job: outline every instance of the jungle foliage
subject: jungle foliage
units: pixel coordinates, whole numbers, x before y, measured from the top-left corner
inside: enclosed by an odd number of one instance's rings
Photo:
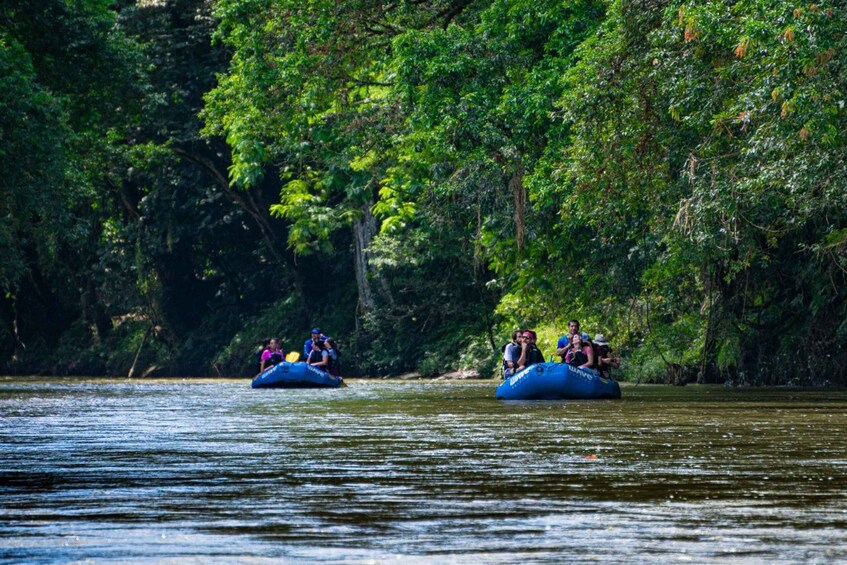
[[[497,368],[500,345],[516,327],[536,327],[548,355],[570,318],[580,318],[584,330],[604,333],[624,356],[623,373],[631,379],[770,384],[847,384],[847,109],[847,11],[836,2],[627,0],[307,0],[188,0],[71,2],[8,0],[0,9],[0,286],[0,365],[5,371],[101,374],[250,375],[252,352],[259,338],[279,334],[286,349],[298,349],[315,323],[339,340],[348,374],[377,375],[473,368],[489,375]]]

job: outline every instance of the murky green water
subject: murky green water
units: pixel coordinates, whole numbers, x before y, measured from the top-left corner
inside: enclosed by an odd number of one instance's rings
[[[622,401],[578,402],[504,402],[495,400],[493,382],[355,382],[340,390],[251,390],[248,381],[121,381],[0,378],[0,560],[11,562],[305,561],[350,562],[370,561],[557,562],[563,561],[834,562],[847,560],[847,393],[709,388],[625,387]]]

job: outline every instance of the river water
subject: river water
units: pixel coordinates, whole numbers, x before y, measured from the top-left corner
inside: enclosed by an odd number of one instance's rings
[[[624,387],[622,401],[503,402],[494,399],[495,382],[354,381],[338,390],[252,390],[246,380],[162,380],[152,381],[0,378],[0,562],[388,562],[648,562],[847,562],[847,392],[729,389],[717,387]]]

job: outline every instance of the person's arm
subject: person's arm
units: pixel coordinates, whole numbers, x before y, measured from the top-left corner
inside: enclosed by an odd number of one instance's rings
[[[321,352],[321,360],[318,362],[313,363],[312,366],[319,367],[323,367],[327,365],[328,361],[328,352],[324,350],[322,351]]]
[[[505,349],[504,356],[504,360],[508,368],[513,369],[516,367],[516,360],[514,357],[515,349],[512,344],[508,344]]]
[[[557,343],[556,354],[562,357],[566,355],[570,347],[570,343],[564,343],[564,340],[560,338]]]
[[[521,345],[521,354],[518,360],[517,365],[516,372],[522,369],[526,366],[527,350],[527,344],[525,340]]]
[[[598,361],[600,368],[606,369],[611,368],[618,367],[620,363],[620,358],[613,355],[611,348],[607,347],[603,347],[600,351],[600,357]]]
[[[589,346],[590,347],[584,347],[583,352],[587,355],[588,361],[584,364],[579,367],[581,368],[589,368],[593,365],[594,357],[593,348]]]
[[[597,368],[599,370],[603,370],[607,365],[608,358],[604,357],[602,351],[601,349],[596,360]]]

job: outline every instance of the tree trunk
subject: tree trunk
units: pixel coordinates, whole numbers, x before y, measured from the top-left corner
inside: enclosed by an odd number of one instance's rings
[[[708,374],[711,358],[716,344],[715,325],[715,305],[714,294],[716,285],[712,274],[707,268],[703,275],[706,285],[706,294],[701,309],[701,314],[705,309],[707,315],[703,349],[702,353],[701,364],[697,377],[697,384],[706,384],[708,381]]]
[[[359,299],[359,310],[364,314],[371,312],[374,308],[373,294],[369,277],[369,265],[367,249],[376,233],[376,222],[370,210],[370,205],[365,204],[362,208],[363,216],[353,224],[354,246],[354,266]]]
[[[142,351],[148,337],[152,331],[152,327],[146,331],[142,337],[142,339],[131,366],[128,372],[127,378],[133,378],[136,372],[138,362]]]
[[[518,252],[522,252],[524,248],[525,232],[526,201],[526,191],[523,184],[524,168],[522,164],[518,161],[509,183],[510,188],[513,194],[515,207],[514,213],[515,231],[515,239]]]

